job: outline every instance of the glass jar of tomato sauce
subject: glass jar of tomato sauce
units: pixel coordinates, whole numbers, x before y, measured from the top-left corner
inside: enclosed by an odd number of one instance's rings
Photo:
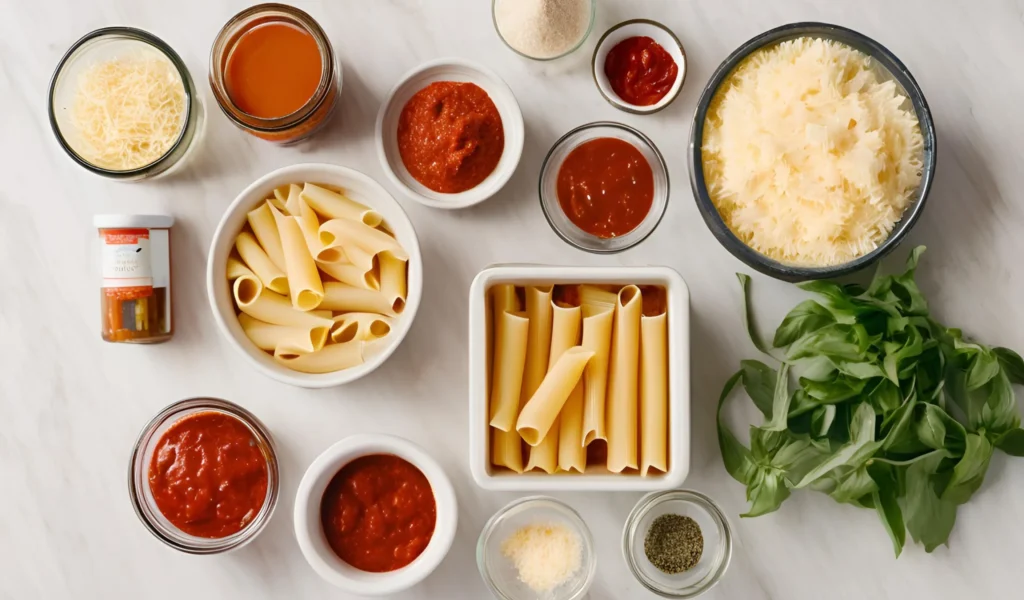
[[[215,39],[210,58],[210,85],[222,111],[239,128],[257,137],[280,144],[293,144],[310,137],[322,128],[330,118],[341,90],[342,68],[326,35],[313,17],[296,8],[280,4],[260,4],[240,12],[227,22]]]
[[[167,341],[174,335],[171,284],[170,231],[175,219],[168,215],[96,215],[93,220],[99,234],[101,282],[100,286],[101,334],[104,341],[147,344]]]
[[[280,477],[276,448],[269,430],[254,414],[232,402],[214,398],[199,397],[178,401],[161,410],[141,431],[130,457],[128,484],[130,500],[139,519],[150,532],[168,546],[186,553],[203,555],[227,552],[241,547],[254,539],[270,521],[278,500]],[[239,519],[240,507],[252,507]]]

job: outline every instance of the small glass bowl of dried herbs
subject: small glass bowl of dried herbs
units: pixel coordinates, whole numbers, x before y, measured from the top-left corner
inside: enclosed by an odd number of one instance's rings
[[[693,598],[713,587],[723,576],[729,565],[732,549],[732,536],[729,524],[723,513],[711,499],[695,491],[681,490],[650,493],[638,502],[627,519],[623,533],[623,553],[631,572],[642,585],[652,592],[666,598]]]

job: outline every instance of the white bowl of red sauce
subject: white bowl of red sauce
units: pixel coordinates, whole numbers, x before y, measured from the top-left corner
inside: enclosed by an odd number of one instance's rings
[[[599,254],[620,252],[639,244],[651,234],[660,222],[667,207],[670,188],[668,169],[662,155],[651,139],[636,129],[620,123],[610,122],[594,122],[577,127],[564,135],[553,145],[542,166],[539,183],[539,195],[544,214],[550,226],[563,240],[579,249]]]
[[[253,540],[269,522],[278,499],[279,475],[275,447],[269,431],[252,413],[231,402],[212,398],[193,398],[171,404],[150,421],[140,434],[132,454],[129,469],[129,493],[137,515],[151,533],[172,548],[192,554],[215,554],[236,549]]]
[[[447,58],[428,62],[407,73],[389,93],[379,111],[376,123],[376,145],[383,168],[391,182],[410,198],[431,207],[447,209],[463,208],[482,202],[497,193],[510,179],[520,160],[524,142],[523,118],[517,100],[508,85],[492,71],[475,63],[461,59]]]
[[[639,114],[647,114],[657,112],[668,106],[679,94],[685,80],[687,69],[685,49],[676,35],[665,26],[655,21],[644,19],[634,19],[617,24],[605,33],[596,46],[592,64],[594,80],[603,97],[612,105],[624,111]]]
[[[348,437],[334,444],[313,461],[299,484],[294,511],[294,527],[300,548],[307,561],[322,578],[350,593],[377,596],[388,596],[409,588],[426,578],[443,560],[452,544],[457,526],[458,508],[453,487],[440,465],[420,447],[402,438],[378,434],[364,434]]]

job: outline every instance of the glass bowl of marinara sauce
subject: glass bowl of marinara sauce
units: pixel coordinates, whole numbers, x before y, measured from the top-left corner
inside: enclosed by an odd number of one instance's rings
[[[548,153],[542,167],[539,182],[539,197],[545,217],[556,234],[572,246],[592,253],[605,254],[624,251],[644,241],[658,226],[667,207],[670,186],[668,170],[663,157],[652,140],[635,128],[616,122],[594,122],[577,127],[561,137]]]
[[[212,398],[195,398],[179,401],[165,408],[146,425],[134,446],[129,467],[129,492],[136,514],[151,533],[172,548],[191,554],[215,554],[237,549],[254,539],[270,520],[278,499],[279,474],[275,448],[269,431],[252,413],[231,402]]]
[[[372,596],[391,596],[422,581],[441,563],[450,548],[456,531],[458,511],[454,489],[439,464],[417,445],[397,437],[378,434],[363,434],[346,438],[332,445],[313,461],[299,484],[294,509],[295,534],[301,550],[307,561],[321,577],[349,593]]]

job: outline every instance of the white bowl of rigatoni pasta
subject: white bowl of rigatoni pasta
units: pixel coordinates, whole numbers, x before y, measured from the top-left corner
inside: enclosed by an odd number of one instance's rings
[[[645,491],[679,487],[689,472],[690,414],[689,291],[680,274],[666,267],[564,267],[529,265],[500,265],[487,268],[475,278],[470,291],[469,389],[470,467],[477,484],[486,489],[501,491]]]
[[[274,171],[251,184],[228,207],[214,235],[207,266],[208,295],[219,330],[259,370],[278,381],[302,387],[319,388],[346,384],[373,371],[393,353],[408,331],[419,304],[422,287],[422,265],[417,236],[405,212],[389,193],[369,176],[348,168],[324,164],[299,164]]]

